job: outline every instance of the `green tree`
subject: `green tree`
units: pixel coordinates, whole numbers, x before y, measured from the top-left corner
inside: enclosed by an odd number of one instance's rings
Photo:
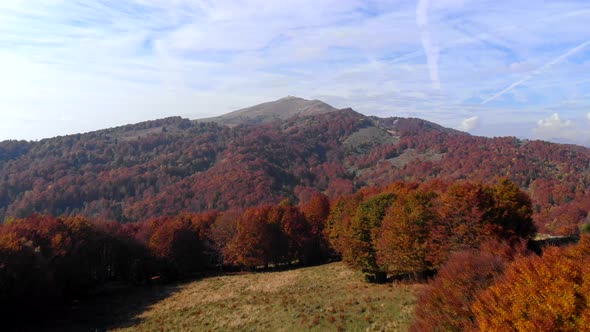
[[[351,227],[352,235],[351,240],[351,244],[355,252],[351,257],[348,257],[347,261],[364,272],[368,280],[373,280],[377,282],[381,282],[385,281],[385,272],[377,263],[376,249],[374,245],[376,238],[379,234],[382,222],[388,208],[394,200],[395,196],[391,193],[381,193],[367,199],[360,204],[352,220]]]

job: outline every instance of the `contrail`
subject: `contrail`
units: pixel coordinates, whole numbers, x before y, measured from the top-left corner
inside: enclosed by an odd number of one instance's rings
[[[482,102],[481,101],[481,105],[487,104],[489,102],[494,100],[508,92],[512,91],[515,88],[529,80],[535,76],[539,74],[550,67],[557,64],[561,62],[567,58],[583,49],[589,45],[590,45],[590,40],[589,40],[573,48],[556,58],[546,63],[542,66],[535,70],[531,73],[523,78],[513,83],[504,89],[493,95]]]
[[[430,0],[419,0],[416,10],[416,22],[421,31],[421,38],[423,46],[427,59],[427,63],[429,68],[430,78],[435,89],[440,90],[440,82],[438,66],[439,49],[436,41],[432,41],[428,19],[428,12],[430,4]]]

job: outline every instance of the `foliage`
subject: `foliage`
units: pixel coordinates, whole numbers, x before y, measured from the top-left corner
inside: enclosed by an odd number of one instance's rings
[[[153,232],[149,240],[148,247],[151,253],[156,257],[172,265],[174,270],[180,273],[203,271],[209,269],[214,265],[216,257],[210,252],[210,248],[209,230],[216,218],[215,212],[202,215],[181,214],[175,218],[169,218],[162,222],[153,222],[154,227]]]
[[[244,210],[238,209],[200,213],[182,212],[172,216],[151,217],[139,222],[124,224],[79,216],[53,216],[33,214],[25,218],[17,218],[0,226],[0,307],[22,312],[24,307],[41,308],[45,305],[76,297],[116,282],[130,284],[148,283],[152,278],[177,279],[222,267],[254,269],[271,265],[310,264],[328,261],[333,253],[339,254],[346,263],[363,272],[370,281],[385,282],[387,275],[395,277],[416,276],[441,269],[429,296],[423,297],[424,309],[416,326],[431,326],[436,321],[448,328],[470,329],[474,321],[476,307],[478,315],[485,313],[486,297],[478,298],[478,292],[488,286],[534,232],[531,201],[514,183],[504,179],[493,185],[465,182],[448,182],[438,179],[421,183],[397,182],[385,187],[366,187],[351,195],[343,195],[331,202],[327,196],[318,192],[302,190],[307,199],[294,206],[288,198],[279,203],[258,205]],[[583,248],[567,252],[584,261]],[[502,241],[503,245],[489,245],[490,241]],[[479,298],[479,307],[470,306]],[[587,287],[581,284],[573,288]]]
[[[478,329],[475,320],[475,314],[472,309],[472,305],[475,301],[477,295],[495,281],[502,273],[506,264],[516,256],[527,253],[522,245],[513,246],[506,243],[485,242],[480,249],[472,249],[454,252],[438,272],[435,278],[431,280],[419,296],[412,331],[474,331]]]
[[[347,245],[352,247],[354,251],[352,256],[347,260],[351,265],[360,269],[366,273],[373,274],[382,272],[376,261],[376,250],[374,244],[375,230],[380,228],[382,220],[388,207],[394,199],[394,195],[390,193],[383,193],[368,198],[359,205],[351,224],[351,243]]]
[[[439,181],[427,182],[419,186],[411,183],[398,183],[382,189],[376,188],[337,200],[328,221],[327,235],[332,245],[346,263],[383,280],[385,273],[398,277],[406,275],[417,276],[441,267],[453,251],[480,247],[482,243],[491,240],[501,240],[516,244],[522,239],[528,239],[534,234],[535,228],[531,218],[531,203],[528,196],[507,180],[503,180],[493,186],[461,182],[452,184]]]
[[[551,247],[546,249],[542,256],[533,255],[517,259],[507,267],[503,276],[484,292],[477,297],[477,301],[473,304],[473,310],[479,329],[486,331],[498,331],[502,330],[521,331],[578,331],[587,330],[590,325],[590,281],[588,277],[590,262],[590,236],[584,235],[579,244],[564,248]]]
[[[235,235],[230,241],[224,251],[224,258],[227,263],[252,267],[286,263],[289,264],[296,261],[305,262],[311,260],[307,255],[315,255],[319,253],[307,251],[310,246],[310,242],[313,236],[309,222],[297,207],[286,204],[281,204],[274,206],[262,206],[248,209],[238,221]]]
[[[199,123],[175,117],[89,133],[30,142],[0,141],[0,221],[11,218],[23,218],[35,213],[58,215],[83,215],[89,218],[122,222],[138,221],[161,216],[175,216],[181,211],[197,213],[215,209],[221,211],[249,208],[263,204],[276,204],[284,197],[306,201],[310,192],[323,192],[332,199],[352,193],[363,187],[400,180],[421,182],[435,178],[450,182],[466,179],[488,185],[497,182],[498,177],[507,177],[532,198],[532,211],[538,230],[547,233],[569,235],[578,233],[580,225],[587,221],[590,204],[590,151],[586,148],[510,138],[487,138],[470,136],[418,119],[364,117],[350,109],[332,113],[298,117],[266,125],[244,125],[231,128],[212,123]],[[488,212],[502,218],[502,210]],[[515,216],[524,217],[530,212],[522,211]]]
[[[142,266],[147,263],[148,252],[138,242],[124,232],[120,224],[112,223],[93,223],[82,217],[66,217],[56,218],[48,216],[33,215],[25,219],[19,219],[0,227],[0,295],[0,307],[8,312],[22,314],[22,308],[28,308],[32,311],[40,310],[46,303],[75,296],[110,281],[123,280],[133,283],[147,279]]]
[[[493,225],[493,233],[502,238],[508,239],[514,237],[528,237],[537,232],[532,219],[532,203],[528,195],[520,190],[516,184],[507,179],[503,179],[491,188],[494,204],[492,208],[488,213]]]
[[[353,236],[352,221],[359,205],[364,198],[365,192],[361,191],[354,195],[339,198],[333,205],[331,212],[327,220],[324,232],[326,235],[332,248],[341,256],[344,261],[350,265],[354,264],[354,261],[356,250],[353,245]]]
[[[564,247],[546,247],[541,256],[526,251],[524,242],[516,243],[511,240],[500,244],[488,243],[482,245],[481,250],[454,253],[419,297],[413,330],[418,331],[430,330],[461,331],[587,331],[590,323],[590,282],[588,281],[590,257],[590,236],[584,234],[577,244]]]
[[[491,225],[489,219],[485,218],[485,214],[494,204],[493,198],[484,185],[465,182],[459,182],[451,185],[447,188],[440,188],[442,192],[435,203],[437,211],[437,218],[431,218],[430,229],[430,240],[427,244],[428,250],[427,257],[434,267],[439,267],[444,263],[451,252],[467,248],[473,248],[490,236],[490,229]]]
[[[314,193],[309,200],[300,204],[299,209],[303,214],[309,225],[309,238],[307,244],[304,249],[304,257],[305,263],[311,264],[318,263],[325,261],[332,255],[332,250],[324,234],[327,220],[330,214],[330,200],[326,195],[319,193]]]
[[[404,195],[399,195],[386,212],[380,229],[375,229],[376,237],[374,241],[377,254],[377,263],[386,271],[394,275],[417,274],[429,270],[431,266],[427,259],[427,248],[430,224],[435,217],[432,206],[432,193],[416,190]]]

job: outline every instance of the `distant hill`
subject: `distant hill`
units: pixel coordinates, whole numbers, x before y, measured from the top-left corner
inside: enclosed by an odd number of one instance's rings
[[[231,126],[242,124],[258,124],[267,123],[275,121],[285,120],[295,116],[308,116],[314,114],[322,114],[337,111],[337,109],[319,100],[308,100],[291,96],[277,100],[234,111],[217,117],[197,120],[201,122],[214,122]]]
[[[420,119],[367,117],[350,109],[337,110],[322,102],[290,97],[236,111],[209,121],[195,121],[174,117],[82,134],[47,139],[36,142],[14,141],[0,142],[0,220],[10,217],[22,217],[35,212],[55,214],[82,214],[92,217],[129,222],[161,215],[175,215],[180,211],[224,210],[278,202],[285,198],[304,200],[318,190],[332,197],[351,193],[366,185],[383,185],[396,181],[420,181],[433,178],[454,181],[464,179],[489,183],[500,177],[508,177],[529,193],[533,200],[536,222],[542,232],[553,234],[573,234],[582,224],[590,222],[590,149],[578,146],[517,139],[513,137],[495,138],[476,137]]]

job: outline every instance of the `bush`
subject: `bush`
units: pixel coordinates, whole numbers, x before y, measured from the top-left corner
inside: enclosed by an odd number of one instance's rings
[[[456,252],[451,255],[449,259],[438,272],[435,278],[430,281],[427,286],[419,296],[412,331],[464,331],[477,330],[475,319],[475,314],[472,309],[472,305],[480,292],[484,290],[501,275],[507,263],[514,259],[514,257],[528,254],[525,241],[516,245],[491,241],[483,244],[481,249],[473,249]]]
[[[473,305],[473,310],[479,329],[486,331],[576,331],[589,330],[590,323],[590,236],[582,236],[579,244],[563,248],[551,247],[546,249],[542,256],[531,256],[519,258],[508,266],[503,276],[488,289],[480,295]]]

